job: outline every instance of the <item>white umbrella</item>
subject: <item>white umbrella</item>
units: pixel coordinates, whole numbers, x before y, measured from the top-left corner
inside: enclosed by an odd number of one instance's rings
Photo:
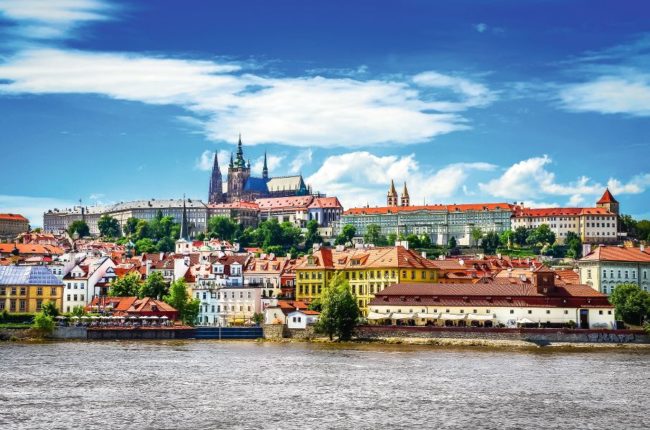
[[[166,316],[162,316],[161,319],[165,319],[165,320],[169,318]]]
[[[390,319],[391,315],[391,313],[387,313],[383,314],[382,313],[370,312],[367,317],[368,321],[369,320]]]
[[[133,320],[137,320],[139,318],[135,316],[130,316],[129,318]]]
[[[61,319],[65,319],[68,317],[64,316],[58,315],[60,316],[56,316],[55,318],[61,320]]]
[[[77,316],[72,316],[71,319],[79,319],[79,317]]]
[[[86,315],[84,315],[79,318],[83,319],[89,319],[90,317]]]
[[[139,318],[145,320],[149,318],[146,316],[140,316]]]
[[[90,318],[94,320],[99,319],[99,317],[97,316],[91,316]]]
[[[522,319],[515,321],[519,324],[530,324],[535,322],[527,318],[522,318]]]

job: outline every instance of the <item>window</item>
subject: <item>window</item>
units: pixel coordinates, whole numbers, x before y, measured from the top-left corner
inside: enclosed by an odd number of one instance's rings
[[[564,310],[564,314],[567,315],[568,315],[568,310]]]
[[[42,287],[38,287],[37,290],[37,294],[38,296],[42,296],[43,295],[43,291]]]
[[[36,310],[39,311],[41,310],[42,304],[42,300],[40,299],[39,298],[36,302]]]
[[[528,314],[532,314],[532,310],[528,310]]]
[[[20,311],[22,312],[26,311],[26,300],[20,300]]]
[[[599,315],[603,315],[604,314],[603,310],[599,310]]]
[[[56,287],[52,287],[50,293],[51,296],[56,296],[57,294],[57,292]]]
[[[514,310],[512,308],[510,311],[510,314],[514,314]]]
[[[546,310],[546,314],[550,314],[552,312],[550,310]]]

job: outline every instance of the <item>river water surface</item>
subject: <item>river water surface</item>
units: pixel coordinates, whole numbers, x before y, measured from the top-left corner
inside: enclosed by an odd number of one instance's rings
[[[555,428],[650,429],[650,355],[646,352],[625,351],[567,352],[456,349],[379,345],[345,346],[240,342],[187,341],[133,342],[116,341],[112,342],[71,342],[32,344],[0,343],[0,428],[23,429],[33,428],[138,429],[184,428],[300,429],[319,428],[363,429],[520,428]]]

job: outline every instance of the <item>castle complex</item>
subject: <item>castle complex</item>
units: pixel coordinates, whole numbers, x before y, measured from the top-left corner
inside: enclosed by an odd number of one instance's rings
[[[214,161],[209,190],[208,204],[229,203],[243,201],[253,201],[260,198],[277,197],[300,196],[311,194],[301,175],[269,178],[268,173],[267,160],[265,152],[263,169],[261,178],[251,176],[251,169],[250,160],[245,160],[240,135],[235,159],[232,154],[228,168],[227,181],[227,192],[223,191],[222,177],[216,153],[214,157]]]

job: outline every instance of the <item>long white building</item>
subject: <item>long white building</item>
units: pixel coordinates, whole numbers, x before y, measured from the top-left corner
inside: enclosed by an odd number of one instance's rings
[[[639,285],[644,291],[650,291],[650,252],[643,248],[629,248],[614,246],[600,246],[578,261],[580,282],[587,285],[604,294],[611,294],[619,284],[632,283]]]

